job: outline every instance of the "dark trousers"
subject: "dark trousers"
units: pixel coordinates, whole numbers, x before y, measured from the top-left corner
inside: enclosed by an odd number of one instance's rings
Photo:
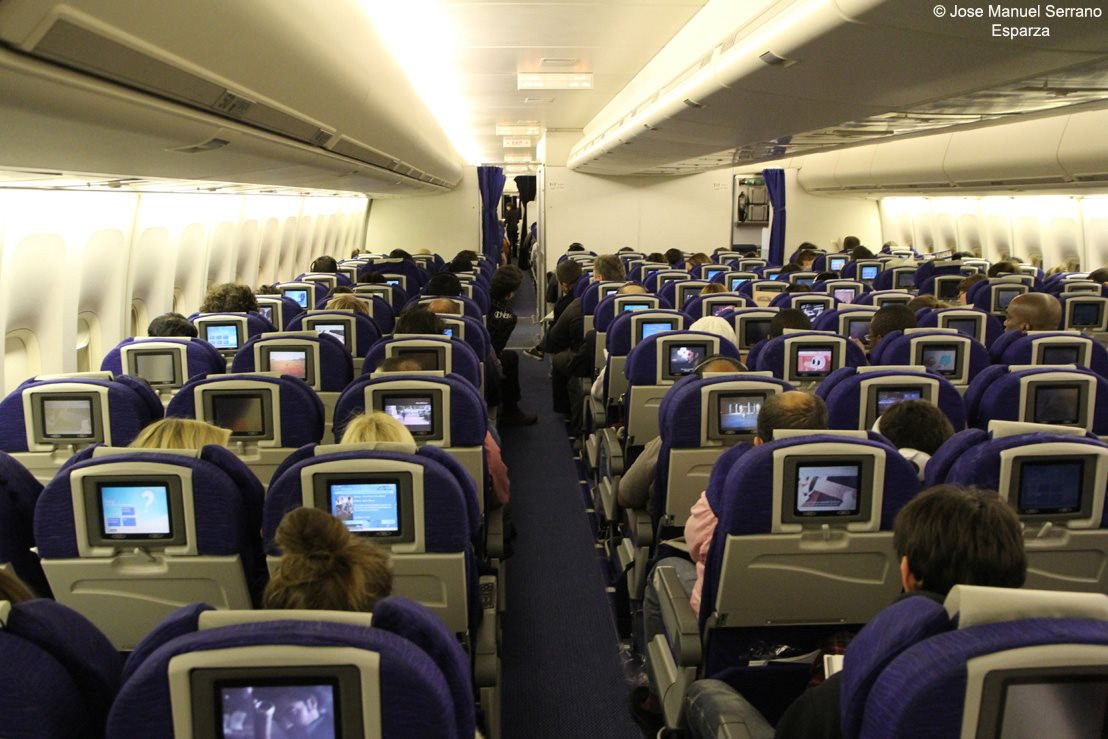
[[[501,351],[500,358],[503,374],[500,385],[500,400],[503,408],[512,408],[517,406],[521,397],[521,392],[519,380],[519,354],[514,350],[506,350]]]

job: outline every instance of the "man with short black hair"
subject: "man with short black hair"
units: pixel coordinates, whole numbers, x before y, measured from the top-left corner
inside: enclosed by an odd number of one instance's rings
[[[487,325],[493,350],[500,361],[503,376],[500,387],[501,410],[498,416],[498,424],[505,426],[518,426],[531,425],[537,422],[537,416],[523,411],[518,404],[521,398],[521,390],[519,380],[519,354],[505,347],[517,323],[517,317],[509,304],[522,281],[522,272],[517,268],[511,265],[498,268],[491,277],[489,290],[490,308]]]
[[[424,294],[430,296],[446,296],[455,297],[461,295],[462,291],[461,280],[453,273],[448,271],[445,271],[434,274],[427,283],[424,290]]]
[[[179,313],[169,312],[156,317],[148,324],[147,335],[151,337],[189,337],[194,338],[198,336],[198,332],[195,326]]]
[[[915,314],[904,304],[893,304],[884,307],[874,313],[870,323],[867,339],[869,350],[872,351],[881,341],[887,335],[895,331],[903,331],[910,328],[917,328]]]
[[[1087,277],[1088,280],[1104,284],[1108,284],[1108,267],[1101,267],[1089,273]]]
[[[898,448],[903,456],[916,467],[922,481],[926,465],[938,448],[954,434],[954,427],[940,408],[925,400],[906,400],[895,404],[882,414],[878,421],[877,430]]]
[[[423,306],[417,306],[401,313],[395,321],[394,334],[410,334],[443,335],[445,325],[437,315]]]
[[[556,283],[559,296],[553,307],[551,324],[543,338],[536,346],[524,351],[524,355],[540,361],[545,357],[545,353],[551,350],[546,347],[551,330],[558,322],[566,308],[575,300],[573,293],[574,286],[583,273],[581,266],[576,260],[566,259],[557,264],[554,279]]]
[[[328,273],[337,273],[338,267],[336,260],[332,256],[323,255],[314,260],[309,267],[309,272]]]
[[[783,335],[786,329],[807,330],[811,330],[811,322],[807,315],[800,310],[793,308],[779,310],[771,319],[768,338],[775,338]]]
[[[664,252],[664,259],[671,267],[675,267],[682,262],[684,256],[680,249],[670,248]]]
[[[1061,305],[1057,298],[1046,293],[1030,292],[1018,295],[1012,299],[1006,310],[1006,318],[1004,322],[1004,331],[1034,331],[1057,330],[1061,324],[1062,312]]]

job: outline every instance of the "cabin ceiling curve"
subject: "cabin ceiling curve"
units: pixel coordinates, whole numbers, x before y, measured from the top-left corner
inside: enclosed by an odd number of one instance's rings
[[[411,194],[441,192],[458,185],[463,175],[460,157],[373,28],[367,16],[354,0],[279,0],[192,0],[186,3],[159,3],[156,11],[144,0],[3,0],[0,13],[0,166],[180,178],[352,191],[373,194]]]
[[[936,18],[933,4],[887,0],[782,0],[709,47],[693,64],[667,79],[657,79],[652,95],[595,118],[569,156],[569,168],[592,174],[679,174],[764,161],[971,123],[1007,121],[1022,115],[1108,99],[1108,18],[1007,21],[1012,25],[1048,24],[1050,38],[1015,39],[992,36],[993,18],[969,19]]]

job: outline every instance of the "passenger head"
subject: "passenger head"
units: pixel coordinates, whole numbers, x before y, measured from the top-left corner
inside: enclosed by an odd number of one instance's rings
[[[580,277],[582,273],[582,268],[576,261],[569,259],[565,259],[557,265],[556,270],[557,279],[563,292],[569,292]]]
[[[812,292],[812,288],[807,285],[795,283],[790,283],[785,290],[786,293],[803,293]]]
[[[709,357],[702,361],[695,369],[696,374],[702,377],[707,373],[721,373],[744,372],[749,370],[740,360],[730,357],[716,354]]]
[[[522,283],[522,272],[516,267],[509,265],[497,269],[490,278],[489,295],[490,299],[505,302],[509,301]]]
[[[811,244],[806,243],[801,245],[801,248],[796,257],[795,262],[802,270],[806,271],[811,269],[814,262],[818,255]]]
[[[380,412],[373,412],[360,414],[351,419],[346,426],[340,443],[344,444],[374,442],[387,442],[415,444],[415,440],[408,430],[402,423],[386,413]]]
[[[727,292],[726,288],[722,283],[714,282],[710,282],[702,287],[699,293],[701,295],[707,295]]]
[[[383,284],[387,282],[386,276],[380,272],[368,272],[359,276],[359,282],[363,284]]]
[[[887,334],[898,330],[902,331],[916,326],[915,314],[905,305],[895,304],[886,306],[875,312],[871,321],[868,338],[870,348],[875,347]]]
[[[445,326],[439,317],[425,306],[419,306],[410,309],[400,314],[395,321],[394,334],[430,334],[439,335],[443,334]]]
[[[329,310],[350,310],[368,317],[370,316],[369,310],[365,300],[358,297],[354,294],[338,294],[333,297],[325,304],[325,308]]]
[[[266,284],[258,287],[255,291],[255,295],[281,295],[281,290],[274,284]]]
[[[200,307],[200,313],[237,312],[256,312],[258,308],[256,298],[252,290],[246,285],[235,283],[224,283],[210,287]]]
[[[700,252],[702,253],[696,253],[690,256],[686,260],[686,265],[690,267],[697,265],[708,264],[711,260],[707,254]]]
[[[1088,274],[1087,279],[1093,281],[1101,283],[1108,283],[1108,267],[1103,267],[1092,271]]]
[[[0,569],[0,601],[7,601],[13,605],[19,603],[35,599],[37,597],[28,586],[24,583],[12,572],[8,570]]]
[[[637,294],[649,294],[649,292],[643,285],[636,283],[627,283],[617,289],[616,295]]]
[[[907,304],[908,309],[914,314],[924,308],[929,308],[934,309],[941,303],[933,294],[921,294],[911,299]]]
[[[994,492],[949,485],[937,485],[917,495],[896,516],[893,526],[894,548],[900,560],[902,578],[906,592],[922,589],[944,596],[956,584],[1019,588],[1024,584],[1027,564],[1019,520],[1012,508]]]
[[[804,271],[799,265],[791,262],[784,265],[780,268],[779,274],[784,275],[791,274],[791,273]]]
[[[714,334],[724,339],[733,345],[737,345],[737,338],[732,324],[726,320],[717,316],[705,316],[696,320],[689,326],[689,330],[706,332]]]
[[[197,328],[182,315],[174,312],[170,312],[158,316],[152,320],[148,326],[147,335],[151,337],[198,337]]]
[[[191,449],[198,450],[209,444],[226,446],[230,436],[230,430],[197,420],[185,418],[167,417],[154,422],[144,427],[128,446],[132,448],[155,449]]]
[[[456,254],[454,258],[467,260],[471,262],[475,262],[478,261],[478,255],[476,251],[468,249],[463,249]]]
[[[388,555],[382,548],[350,533],[345,524],[338,518],[316,508],[298,507],[286,514],[276,529],[275,540],[283,554],[277,569],[266,586],[263,597],[264,608],[273,609],[330,610],[361,612],[370,612],[378,601],[391,593],[392,577]],[[345,501],[340,497],[335,505],[338,516],[353,515],[353,501]]]
[[[402,249],[397,248],[392,250],[389,254],[389,257],[395,259],[402,259],[408,261],[412,261],[412,255],[408,252]]]
[[[786,329],[811,330],[811,322],[807,315],[798,309],[791,308],[778,311],[771,319],[768,337],[773,338],[783,335]]]
[[[329,290],[326,296],[328,298],[343,294],[354,294],[353,288],[345,285],[337,285]]]
[[[660,252],[652,252],[646,255],[645,261],[652,263],[662,263],[667,261],[664,255]]]
[[[572,242],[567,249],[568,252],[577,252],[585,250],[582,244],[578,242]]]
[[[446,298],[437,298],[424,305],[429,311],[437,315],[443,314],[450,315],[461,315],[462,312],[457,301]]]
[[[682,261],[683,257],[681,250],[674,248],[670,248],[664,252],[664,259],[670,266],[674,266]]]
[[[467,273],[473,271],[473,260],[459,253],[447,266],[448,273]]]
[[[881,415],[878,424],[878,431],[899,449],[914,449],[931,455],[954,434],[953,426],[942,411],[936,406],[924,400],[907,400],[896,403]]]
[[[313,261],[309,267],[309,272],[330,273],[337,273],[338,267],[336,260],[333,257],[324,255],[317,258]]]
[[[1061,321],[1061,304],[1055,297],[1046,293],[1033,292],[1018,295],[1010,302],[1006,312],[1004,327],[1006,331],[1028,331],[1057,330]]]
[[[418,372],[423,371],[424,368],[416,361],[410,358],[398,357],[390,357],[382,360],[375,369],[376,372],[393,373]]]
[[[772,441],[775,430],[782,429],[800,429],[823,430],[828,429],[828,412],[823,400],[814,394],[800,391],[788,391],[783,393],[767,396],[758,415],[755,445]]]
[[[964,305],[967,304],[967,295],[972,286],[989,278],[979,272],[974,274],[966,276],[958,285],[959,297],[959,303]]]
[[[991,278],[1009,274],[1013,274],[1018,273],[1018,267],[1011,261],[1006,260],[992,264],[987,271],[987,277]]]
[[[460,281],[454,273],[450,272],[439,272],[429,279],[426,284],[424,292],[425,295],[434,295],[457,296],[462,293],[462,286]]]
[[[624,280],[626,276],[622,261],[615,255],[608,254],[600,256],[594,261],[594,281],[615,281]]]
[[[869,249],[860,245],[854,248],[851,252],[851,256],[852,260],[871,259],[875,256]]]
[[[842,251],[851,252],[861,245],[860,238],[853,236],[845,236],[842,241]]]

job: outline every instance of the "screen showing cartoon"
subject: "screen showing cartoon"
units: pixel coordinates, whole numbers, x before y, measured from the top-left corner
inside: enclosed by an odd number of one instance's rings
[[[813,377],[825,375],[831,371],[833,352],[830,347],[810,346],[799,348],[796,353],[796,364],[795,371],[797,376],[804,377]]]

